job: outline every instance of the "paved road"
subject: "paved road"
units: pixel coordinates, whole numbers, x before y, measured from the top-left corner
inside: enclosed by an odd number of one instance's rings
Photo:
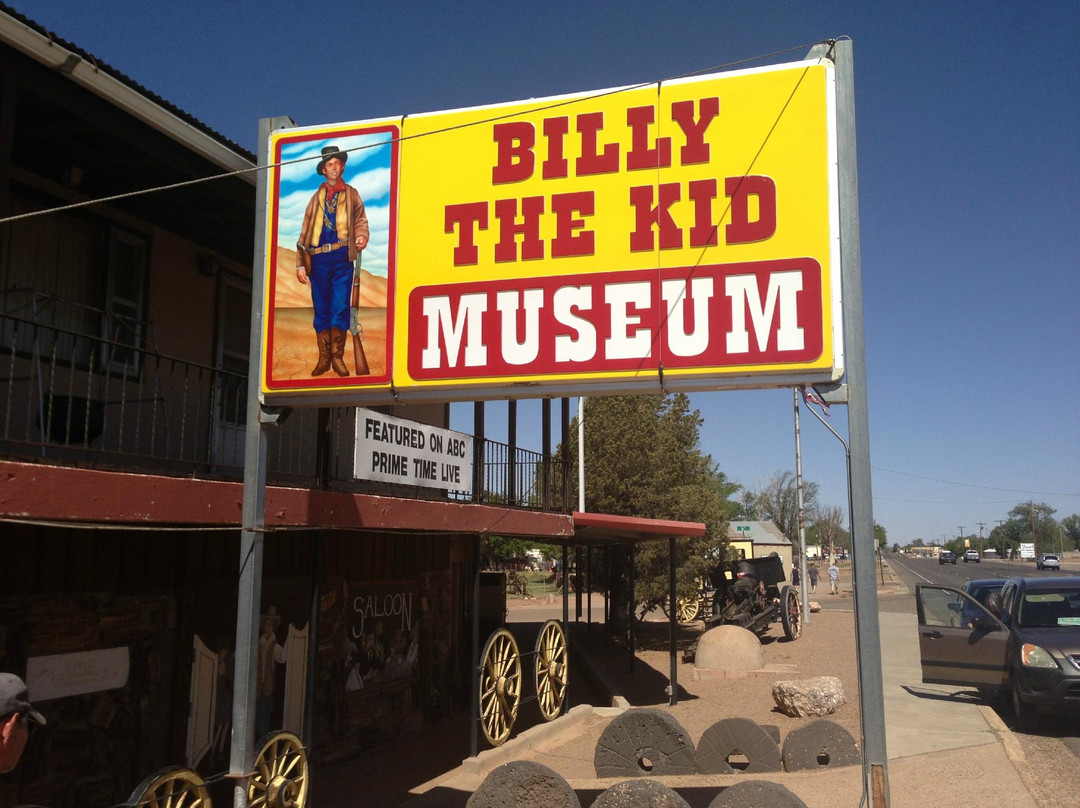
[[[1054,795],[1064,793],[1075,794],[1075,773],[1080,750],[1080,734],[1075,716],[1043,716],[1037,728],[1025,733],[1013,729],[1026,759],[1023,765],[1030,774],[1033,796],[1041,789],[1045,789],[1043,804],[1053,804]],[[995,560],[978,563],[939,564],[936,560],[889,555],[886,562],[912,594],[917,583],[931,583],[959,588],[965,581],[982,578],[1035,577],[1051,577],[1065,575],[1080,575],[1080,568],[1068,564],[1060,571],[1037,571],[1033,562]],[[883,595],[879,600],[879,610],[886,611],[916,610],[914,594]],[[1012,726],[1011,710],[1004,700],[993,706],[1007,726]]]

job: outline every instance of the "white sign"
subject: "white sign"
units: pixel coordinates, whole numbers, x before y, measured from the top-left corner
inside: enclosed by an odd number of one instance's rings
[[[43,701],[119,688],[127,684],[129,669],[129,652],[127,646],[114,648],[28,658],[26,680],[29,693],[34,702]]]
[[[472,436],[359,408],[356,420],[356,446],[354,458],[354,478],[458,491],[470,491],[472,476]]]
[[[1020,555],[1021,559],[1031,559],[1035,558],[1035,543],[1020,543]]]

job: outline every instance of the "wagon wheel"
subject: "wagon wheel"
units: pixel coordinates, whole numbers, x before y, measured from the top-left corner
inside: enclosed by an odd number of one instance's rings
[[[292,733],[280,731],[270,733],[263,738],[252,767],[253,773],[249,779],[248,796],[248,808],[303,808],[306,802],[309,782],[306,752],[300,739]]]
[[[209,808],[211,801],[205,782],[197,773],[189,769],[174,766],[161,769],[146,778],[138,785],[124,805],[142,808]]]
[[[677,608],[677,617],[680,622],[690,622],[694,620],[698,617],[700,610],[700,602],[698,597],[690,598],[678,598],[676,602]]]
[[[785,586],[781,593],[781,601],[780,605],[783,630],[788,640],[794,640],[800,638],[802,627],[802,618],[798,595],[796,588],[792,586]]]
[[[540,711],[545,720],[551,721],[560,714],[565,700],[568,681],[568,654],[566,638],[559,621],[550,619],[543,626],[538,636],[535,649],[535,678],[537,698]]]
[[[485,737],[494,746],[499,746],[507,740],[515,722],[520,702],[522,673],[519,651],[513,636],[505,629],[499,629],[490,636],[483,650],[479,675],[480,718]]]

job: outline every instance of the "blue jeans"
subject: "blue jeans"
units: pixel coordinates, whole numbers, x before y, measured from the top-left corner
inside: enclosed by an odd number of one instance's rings
[[[349,251],[347,247],[342,247],[327,253],[315,254],[311,256],[311,270],[309,279],[314,310],[313,330],[319,333],[335,328],[344,331],[350,330],[350,309],[353,274],[353,266],[348,257]]]

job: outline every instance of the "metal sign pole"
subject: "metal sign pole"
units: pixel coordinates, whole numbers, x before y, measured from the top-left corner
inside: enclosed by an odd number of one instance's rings
[[[811,622],[808,594],[808,574],[806,554],[805,513],[803,494],[801,454],[801,442],[799,392],[797,388],[793,388],[795,442],[798,522],[800,555],[799,563],[802,618],[805,624]]]
[[[848,390],[848,433],[850,449],[849,489],[851,504],[850,522],[852,530],[854,598],[859,676],[859,694],[863,739],[864,788],[871,808],[887,808],[889,800],[880,634],[874,564],[876,554],[873,517],[862,288],[852,41],[843,39],[835,42],[833,55],[836,71],[838,172],[845,357],[845,373]]]
[[[273,419],[264,419],[259,400],[264,289],[265,244],[268,185],[266,173],[257,173],[256,210],[246,421],[244,476],[235,652],[232,744],[230,754],[230,776],[235,779],[233,802],[235,808],[247,808],[248,775],[254,758],[258,639],[260,614],[265,506],[267,429]],[[258,166],[266,166],[269,161],[269,136],[273,130],[294,125],[290,118],[264,118],[259,122]]]

